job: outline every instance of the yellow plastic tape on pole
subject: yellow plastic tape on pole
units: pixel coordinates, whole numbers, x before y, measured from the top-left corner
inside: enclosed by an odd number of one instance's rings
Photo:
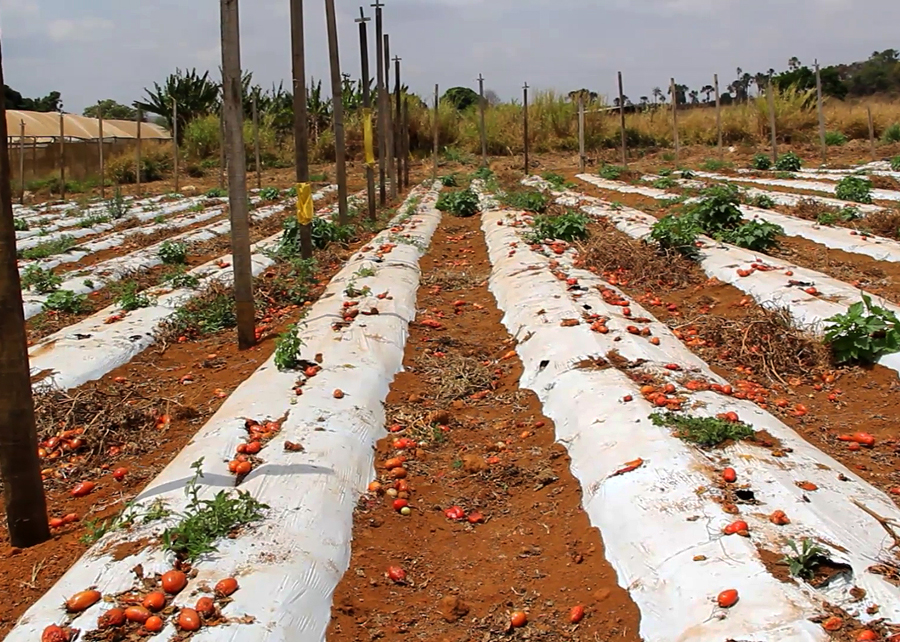
[[[363,110],[363,121],[365,156],[365,161],[367,165],[374,166],[375,160],[373,145],[372,108],[367,108]]]
[[[311,225],[314,214],[311,186],[309,183],[296,183],[297,200],[296,209],[298,222],[302,225]]]

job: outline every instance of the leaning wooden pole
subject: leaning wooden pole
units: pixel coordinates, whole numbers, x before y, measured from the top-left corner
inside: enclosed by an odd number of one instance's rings
[[[338,186],[338,196],[339,224],[348,225],[348,193],[347,182],[343,103],[343,90],[340,66],[335,4],[334,0],[325,0],[327,30],[332,88],[332,116],[335,141],[336,169],[336,178]]]
[[[368,38],[367,31],[367,23],[371,20],[364,15],[364,10],[360,6],[360,16],[356,21],[359,26],[360,54],[361,58],[361,81],[363,93],[363,112],[364,156],[367,191],[368,216],[371,221],[376,220],[376,196],[375,191],[373,129],[370,89]]]
[[[311,199],[307,203],[306,194],[310,194],[308,148],[309,143],[307,95],[305,65],[305,42],[303,4],[302,0],[290,0],[290,11],[292,75],[294,120],[293,125],[295,152],[295,174],[298,203],[297,209],[301,257],[305,259],[311,259],[313,255],[313,247],[311,225],[313,213]]]
[[[102,103],[98,103],[98,113],[99,157],[100,179],[100,190],[101,198],[105,200],[105,166],[104,133],[103,122]]]

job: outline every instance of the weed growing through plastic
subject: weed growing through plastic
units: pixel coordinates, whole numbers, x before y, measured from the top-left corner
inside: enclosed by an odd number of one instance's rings
[[[121,189],[117,187],[112,197],[105,202],[105,208],[109,217],[114,220],[118,220],[125,217],[128,214],[130,207],[124,198],[121,192]]]
[[[509,191],[502,194],[499,199],[502,204],[512,209],[521,210],[537,213],[539,214],[545,212],[548,206],[547,198],[538,190],[521,190]]]
[[[445,192],[441,193],[435,205],[436,209],[442,212],[446,212],[458,217],[470,217],[475,215],[479,210],[479,200],[477,194],[470,189]]]
[[[168,240],[162,243],[159,249],[158,254],[163,263],[169,265],[185,264],[187,256],[187,243]]]
[[[40,259],[59,254],[65,253],[77,246],[76,240],[71,235],[64,235],[52,240],[48,240],[26,249],[19,251],[19,257],[28,260]]]
[[[51,271],[32,264],[25,267],[21,275],[21,283],[24,288],[39,294],[48,294],[58,290],[62,282],[62,278]]]
[[[751,201],[751,205],[758,208],[765,209],[772,209],[776,204],[774,200],[770,197],[766,195],[761,194],[754,197]]]
[[[787,555],[783,558],[782,563],[788,565],[791,575],[805,580],[809,580],[813,578],[816,570],[821,563],[827,560],[827,551],[807,538],[804,538],[799,549],[795,541],[789,539],[788,544],[794,555]]]
[[[175,268],[163,275],[159,282],[173,288],[186,288],[193,289],[199,286],[199,279],[194,275],[188,273],[182,269]]]
[[[714,447],[730,440],[737,441],[753,437],[754,431],[752,427],[742,422],[731,422],[726,420],[709,417],[694,417],[667,412],[663,414],[653,414],[649,416],[654,425],[668,427],[674,429],[676,435],[680,438],[704,447]]]
[[[153,303],[152,299],[139,291],[139,285],[133,281],[128,281],[116,285],[114,289],[117,293],[116,302],[123,311],[132,311],[151,306]]]
[[[539,243],[547,239],[556,239],[569,242],[586,239],[588,235],[588,217],[583,214],[569,210],[562,214],[556,215],[543,215],[535,217],[531,231],[526,236],[526,240],[530,243]]]
[[[299,336],[299,329],[297,324],[292,324],[276,341],[276,348],[274,356],[274,362],[279,371],[286,371],[295,369],[298,367],[300,359],[300,351],[305,344]]]
[[[732,164],[730,162],[717,159],[706,159],[701,164],[702,169],[709,172],[716,172],[731,168]]]
[[[51,311],[76,314],[84,310],[87,299],[86,295],[78,294],[69,290],[58,290],[51,293],[43,304],[42,309],[45,311]]]
[[[598,174],[602,179],[617,181],[626,170],[624,167],[613,165],[603,165],[598,172]]]
[[[14,231],[29,231],[29,226],[26,220],[22,218],[15,217],[13,220],[14,227]]]
[[[872,201],[871,193],[872,187],[872,183],[867,179],[851,175],[843,178],[838,184],[836,188],[836,195],[838,199],[871,205]]]
[[[215,187],[207,191],[205,195],[206,198],[224,198],[228,196],[227,190],[223,188]]]
[[[277,188],[272,186],[261,189],[259,193],[261,200],[268,202],[272,202],[280,200],[281,196],[281,191]]]
[[[862,292],[862,301],[854,303],[845,314],[839,314],[825,320],[827,327],[825,335],[825,343],[830,346],[834,360],[839,364],[857,362],[866,364],[875,362],[883,355],[900,351],[900,321],[894,313],[882,307],[873,304],[870,296]]]

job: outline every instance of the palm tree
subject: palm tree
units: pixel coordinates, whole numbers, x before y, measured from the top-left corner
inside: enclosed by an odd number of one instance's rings
[[[155,82],[153,91],[146,89],[147,101],[135,101],[135,106],[148,113],[156,114],[164,119],[171,132],[173,127],[173,100],[178,104],[178,145],[182,142],[186,126],[195,119],[218,111],[220,100],[220,85],[209,79],[209,71],[200,76],[194,68],[190,72],[177,69],[175,73],[168,76],[163,86]]]
[[[715,90],[712,85],[706,85],[700,90],[705,96],[705,102],[707,103],[711,102],[711,96]]]
[[[652,94],[654,99],[654,104],[657,104],[659,102],[665,102],[664,97],[662,90],[658,87],[654,87],[652,90]]]
[[[640,99],[640,105],[642,109],[646,110],[649,105],[649,98],[646,96],[641,96]]]
[[[696,90],[692,90],[689,92],[689,96],[692,104],[698,104],[699,102],[698,98],[699,94],[700,93]]]

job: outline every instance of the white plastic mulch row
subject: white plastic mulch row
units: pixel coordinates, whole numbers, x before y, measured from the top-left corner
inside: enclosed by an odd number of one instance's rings
[[[828,248],[841,250],[850,253],[868,256],[877,260],[900,262],[900,243],[888,238],[873,236],[864,236],[847,228],[841,227],[822,225],[812,221],[782,214],[761,208],[740,204],[739,209],[749,220],[757,219],[781,226],[787,236],[800,237],[820,244]],[[677,195],[659,189],[649,188],[643,194],[661,200],[671,199]],[[709,185],[696,181],[675,179],[677,183],[686,187],[703,188]],[[687,204],[698,199],[687,199]],[[588,180],[579,175],[580,180]]]
[[[65,281],[60,285],[60,289],[69,290],[78,294],[86,294],[100,289],[133,271],[154,267],[163,264],[158,252],[165,242],[177,242],[192,243],[205,241],[229,233],[230,229],[230,221],[226,219],[166,239],[157,243],[134,251],[128,254],[97,263],[76,273],[68,273]],[[23,294],[25,318],[28,319],[41,312],[48,295],[27,292]],[[172,229],[188,226],[220,215],[223,210],[209,210],[171,222]],[[290,206],[290,201],[264,207],[250,212],[251,220],[260,221],[282,212]],[[133,229],[121,235],[112,236],[104,240],[99,240],[89,252],[94,252],[120,245],[128,234],[135,233]],[[329,187],[313,194],[313,200],[321,200],[328,192],[333,191]],[[166,226],[155,226],[151,230],[170,229]],[[45,263],[40,267],[47,267]]]
[[[712,417],[726,411],[736,411],[741,420],[780,439],[792,451],[787,458],[774,458],[769,450],[741,442],[716,451],[702,451],[673,436],[668,428],[654,426],[647,417],[655,410],[640,396],[639,385],[616,368],[581,368],[575,364],[616,351],[627,361],[645,360],[644,369],[679,385],[665,365],[675,363],[690,375],[725,384],[663,324],[653,320],[649,325],[660,346],[625,330],[635,317],[653,317],[635,302],[629,303],[633,317],[623,317],[621,307],[606,304],[596,288],[609,286],[591,272],[572,268],[572,252],[553,257],[578,284],[577,290],[553,275],[548,257],[533,251],[512,222],[523,214],[492,210],[486,205],[482,220],[493,268],[489,286],[505,314],[503,322],[512,336],[527,337],[516,348],[525,368],[519,384],[536,392],[543,405],[543,412],[554,421],[558,440],[568,448],[573,473],[582,485],[584,510],[602,534],[606,556],[617,571],[619,584],[628,590],[641,611],[641,637],[652,642],[720,642],[730,640],[825,641],[830,635],[807,618],[822,614],[824,601],[840,606],[865,622],[877,618],[900,621],[900,588],[865,570],[887,552],[892,540],[873,518],[856,506],[853,499],[886,518],[900,519],[900,512],[884,494],[857,478],[854,473],[801,439],[788,427],[752,403],[711,392],[694,393],[690,398],[701,403],[690,414]],[[789,538],[798,542],[807,537],[823,543],[832,559],[852,566],[852,578],[838,578],[819,591],[804,583],[782,583],[766,570],[756,546],[785,554]],[[723,467],[734,467],[738,484],[748,484],[759,504],[741,504],[741,515],[727,515],[713,499]],[[564,319],[581,319],[585,311],[607,317],[608,335],[590,331],[588,323],[563,328]],[[722,535],[722,528],[740,517],[749,524],[750,538]],[[718,609],[714,601],[719,592],[736,588],[740,600],[731,609]],[[766,517],[775,510],[785,510],[792,523],[776,527]],[[644,463],[630,473],[614,474],[639,457]],[[866,597],[857,603],[849,593],[854,585],[866,590]],[[802,480],[816,484],[819,490],[807,493],[796,486]],[[867,606],[880,605],[877,616],[866,615]],[[679,386],[679,394],[692,394]]]
[[[408,326],[415,316],[419,273],[418,262],[441,218],[434,206],[440,185],[415,188],[411,194],[422,198],[413,216],[398,215],[392,223],[403,228],[400,232],[383,231],[370,243],[371,250],[356,253],[332,281],[301,326],[302,358],[322,354],[322,370],[305,385],[302,397],[294,393],[299,372],[278,372],[271,358],[238,387],[188,445],[136,499],[138,510],[162,499],[175,512],[185,509],[184,485],[194,474],[190,464],[204,458],[200,497],[207,498],[235,483],[226,466],[246,434],[244,418],[275,419],[287,415],[279,434],[259,455],[264,461],[247,476],[239,488],[269,506],[264,521],[217,543],[219,550],[193,565],[199,573],[175,599],[175,605],[194,607],[197,587],[233,575],[241,586],[222,610],[225,617],[251,616],[253,623],[232,623],[203,629],[192,637],[198,641],[287,642],[324,640],[330,617],[332,593],[349,564],[353,511],[357,500],[374,474],[373,450],[377,439],[385,435],[383,403],[393,377],[401,368]],[[68,622],[62,602],[76,592],[91,586],[110,596],[141,586],[131,569],[141,563],[145,576],[170,570],[174,558],[152,544],[121,560],[111,552],[117,543],[146,541],[159,535],[163,526],[159,522],[113,533],[96,543],[21,619],[5,640],[9,642],[34,642],[47,624]],[[381,314],[363,317],[337,333],[331,325],[342,318],[343,292],[349,282],[372,289],[359,307],[377,307]],[[99,603],[74,619],[71,626],[94,631],[98,616],[110,606]],[[173,640],[179,635],[171,621],[154,640]],[[379,244],[396,241],[397,246],[380,261],[375,257]],[[303,452],[286,452],[281,446],[285,439],[305,446]],[[362,267],[375,269],[374,277],[358,277]],[[333,396],[337,387],[345,393],[341,400]],[[386,291],[391,295],[382,300],[374,294]]]
[[[825,320],[835,315],[846,313],[849,306],[861,299],[860,290],[817,271],[801,267],[775,258],[701,236],[699,240],[703,243],[698,262],[706,274],[743,291],[766,308],[785,308],[797,324],[814,332],[822,332]],[[579,206],[582,211],[592,216],[607,218],[621,231],[636,239],[647,239],[657,218],[629,207],[612,207],[611,203],[574,192],[559,193],[558,202],[570,206]],[[900,353],[882,356],[879,363],[900,373]],[[900,307],[882,298],[872,295],[875,303],[900,315]],[[769,266],[770,270],[754,270],[748,277],[740,277],[738,269],[750,269],[754,263]],[[586,175],[578,176],[589,183],[608,182]],[[809,294],[804,290],[810,287],[816,288],[818,295]]]
[[[99,378],[128,362],[155,342],[155,331],[181,307],[205,288],[217,282],[227,285],[233,283],[233,256],[226,254],[186,272],[200,280],[196,288],[187,287],[175,288],[159,286],[142,291],[153,302],[150,306],[125,313],[123,318],[112,323],[106,323],[112,316],[123,312],[118,304],[113,304],[80,321],[44,338],[29,349],[30,368],[35,385],[50,383],[63,390],[70,389]],[[283,232],[278,233],[251,245],[251,272],[256,277],[275,262],[268,254],[280,241]],[[321,217],[331,216],[336,210],[337,204],[316,213]]]
[[[834,182],[825,182],[789,179],[765,178],[759,178],[747,176],[728,176],[715,173],[697,171],[693,173],[699,177],[720,180],[746,182],[764,185],[779,186],[794,189],[800,189],[823,192],[832,194],[836,193],[837,187]],[[900,192],[891,190],[877,189],[871,189],[872,199],[886,201],[900,201]],[[840,201],[845,205],[854,205],[856,204]]]

